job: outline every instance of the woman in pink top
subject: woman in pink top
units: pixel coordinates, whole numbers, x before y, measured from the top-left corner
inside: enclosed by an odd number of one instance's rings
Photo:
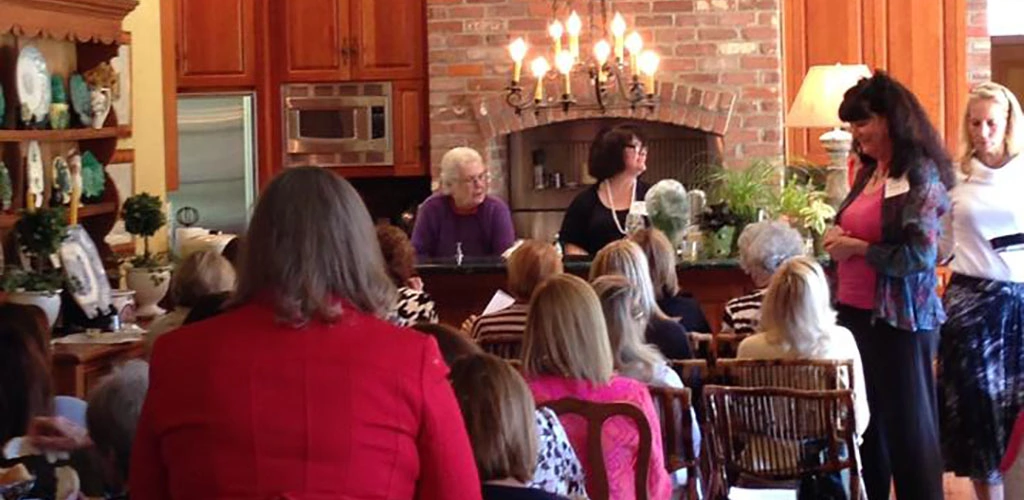
[[[642,410],[652,431],[652,449],[647,482],[649,498],[655,500],[671,498],[671,484],[664,464],[660,425],[647,387],[641,382],[614,374],[612,355],[600,302],[589,284],[576,276],[565,274],[553,277],[539,287],[532,297],[524,338],[523,370],[537,404],[569,397],[598,402],[624,402],[633,404]],[[635,498],[635,465],[639,447],[637,430],[633,424],[624,419],[614,419],[605,423],[602,434],[605,466],[609,483],[610,499],[630,500]],[[586,424],[579,416],[567,415],[560,418],[587,474],[589,491],[596,491],[586,453]]]

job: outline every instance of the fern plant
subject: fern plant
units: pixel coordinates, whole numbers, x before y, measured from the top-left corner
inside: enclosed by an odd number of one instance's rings
[[[727,204],[732,212],[740,221],[740,225],[757,221],[761,210],[770,208],[775,197],[772,186],[777,173],[777,167],[767,160],[759,159],[752,161],[745,169],[729,169],[723,168],[711,176],[714,192],[717,200]]]

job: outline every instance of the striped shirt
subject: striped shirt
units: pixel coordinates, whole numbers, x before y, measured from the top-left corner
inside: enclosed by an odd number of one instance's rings
[[[529,308],[527,303],[516,302],[512,305],[502,310],[479,317],[475,320],[471,329],[471,335],[473,339],[478,340],[484,336],[502,334],[510,334],[523,335],[525,330],[527,316]]]
[[[761,305],[767,289],[760,289],[750,294],[735,298],[727,302],[723,316],[721,332],[750,335],[758,332],[761,315]]]

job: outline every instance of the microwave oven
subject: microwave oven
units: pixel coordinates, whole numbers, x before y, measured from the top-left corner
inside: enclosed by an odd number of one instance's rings
[[[391,82],[354,83],[286,84],[282,87],[284,115],[284,163],[285,167],[309,165],[333,167],[393,165],[392,91]]]

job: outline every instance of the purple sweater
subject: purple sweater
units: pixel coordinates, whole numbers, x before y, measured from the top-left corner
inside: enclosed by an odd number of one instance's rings
[[[451,196],[438,194],[430,197],[420,205],[411,241],[420,257],[454,257],[456,253],[456,243],[461,242],[463,256],[492,256],[499,255],[514,243],[515,236],[509,209],[503,201],[495,197],[488,195],[473,214],[461,215],[455,213]]]

